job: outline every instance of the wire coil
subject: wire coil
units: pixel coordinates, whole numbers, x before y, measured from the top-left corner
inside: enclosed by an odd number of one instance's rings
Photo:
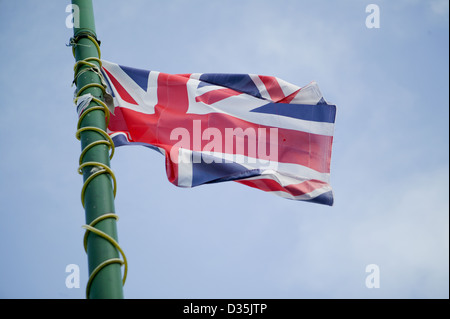
[[[105,219],[110,218],[114,218],[118,221],[118,216],[113,213],[107,213],[100,216],[94,220],[88,225],[81,226],[86,229],[83,242],[86,253],[87,251],[87,240],[89,232],[92,232],[99,236],[104,238],[110,242],[114,247],[118,249],[122,256],[123,260],[117,258],[113,258],[106,260],[101,263],[92,271],[87,283],[86,290],[86,294],[88,300],[89,298],[90,288],[94,278],[100,270],[110,264],[117,263],[121,265],[125,265],[124,273],[122,283],[124,285],[126,280],[127,274],[127,261],[124,253],[120,246],[114,238],[94,227],[97,223]]]
[[[84,208],[85,206],[85,195],[86,189],[90,182],[100,175],[107,174],[111,177],[113,184],[113,195],[116,196],[117,185],[115,176],[112,170],[104,163],[93,161],[83,162],[83,158],[89,150],[98,145],[106,145],[110,151],[109,158],[112,159],[114,152],[114,144],[111,138],[106,131],[100,128],[92,126],[87,126],[81,127],[82,120],[92,111],[103,111],[105,115],[106,128],[108,127],[110,116],[110,112],[106,104],[98,98],[91,95],[89,105],[92,101],[98,105],[89,107],[83,110],[79,116],[76,134],[76,139],[81,140],[81,133],[88,131],[99,133],[105,139],[95,141],[85,146],[80,154],[78,171],[82,176],[83,170],[87,167],[91,167],[89,176],[85,180],[81,192],[81,201]],[[104,261],[98,265],[91,273],[88,280],[86,288],[86,298],[89,299],[90,291],[92,283],[96,275],[105,267],[111,264],[117,263],[124,266],[124,272],[122,282],[123,286],[125,283],[128,269],[127,260],[123,251],[115,239],[109,235],[95,227],[98,222],[110,218],[118,219],[117,215],[113,213],[106,213],[94,219],[89,225],[81,226],[86,230],[83,241],[85,250],[87,253],[87,247],[88,235],[91,232],[105,239],[115,247],[120,253],[123,259],[117,258],[112,258]],[[87,84],[76,91],[74,102],[76,104],[84,91],[89,88],[98,88],[102,90],[103,96],[106,91],[106,85],[101,72],[101,59],[94,57],[90,57],[85,59],[77,61],[74,66],[74,77],[73,84],[77,84],[77,81],[80,75],[86,72],[93,72],[97,74],[101,80],[101,84],[95,83]],[[80,38],[88,38],[95,46],[100,58],[100,51],[99,42],[96,37],[89,34],[82,34],[70,39],[70,46],[75,57],[75,47],[80,44],[77,43]],[[98,62],[98,66],[90,61]]]

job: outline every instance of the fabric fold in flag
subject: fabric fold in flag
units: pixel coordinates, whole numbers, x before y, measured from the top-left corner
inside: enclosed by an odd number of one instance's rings
[[[178,187],[193,187],[206,184],[233,181],[289,199],[307,201],[328,205],[333,205],[333,193],[330,184],[330,167],[336,107],[326,102],[314,81],[302,88],[275,77],[250,74],[171,74],[128,67],[102,60],[102,73],[114,103],[114,112],[111,116],[108,131],[116,146],[129,145],[142,145],[154,149],[165,156],[166,171],[169,181]]]

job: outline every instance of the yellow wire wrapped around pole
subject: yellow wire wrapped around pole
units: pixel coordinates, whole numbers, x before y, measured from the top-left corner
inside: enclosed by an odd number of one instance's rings
[[[79,173],[83,175],[84,182],[81,193],[81,201],[85,210],[86,219],[84,244],[88,257],[89,278],[86,289],[86,297],[90,299],[123,299],[123,286],[125,282],[127,271],[127,264],[125,256],[118,243],[114,202],[116,191],[116,180],[114,174],[110,168],[110,160],[114,153],[114,145],[106,130],[110,117],[109,110],[104,102],[105,84],[101,73],[100,46],[96,36],[92,4],[92,0],[72,0],[72,5],[79,8],[79,27],[74,27],[74,36],[70,42],[76,62],[74,68],[74,82],[77,87],[75,101],[78,107],[81,98],[84,106],[78,110],[79,114],[76,136],[81,142],[82,150],[79,160]],[[121,266],[125,267],[123,277]],[[119,258],[120,254],[124,260]]]

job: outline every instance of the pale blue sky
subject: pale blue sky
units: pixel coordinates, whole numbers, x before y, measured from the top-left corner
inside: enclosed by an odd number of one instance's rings
[[[338,105],[331,168],[331,182],[335,196],[335,205],[331,207],[287,200],[231,182],[188,189],[177,188],[167,181],[162,155],[142,147],[119,147],[111,163],[118,182],[116,205],[119,241],[128,258],[129,271],[123,294],[128,298],[449,298],[449,28],[448,1],[359,1],[246,1],[136,1],[94,1],[97,34],[102,43],[102,58],[119,64],[170,73],[212,72],[270,74],[300,86],[316,79],[326,100]],[[84,298],[87,278],[87,257],[82,246],[84,214],[80,199],[82,178],[77,172],[80,143],[75,137],[77,115],[72,103],[73,56],[67,44],[73,32],[65,26],[67,1],[0,1],[0,91],[2,115],[0,119],[0,256],[0,298]],[[81,271],[81,288],[68,289],[65,284],[67,264],[78,264]],[[380,7],[380,29],[367,29],[365,8],[372,2]],[[368,289],[365,285],[367,264],[377,264],[380,269],[380,289]]]

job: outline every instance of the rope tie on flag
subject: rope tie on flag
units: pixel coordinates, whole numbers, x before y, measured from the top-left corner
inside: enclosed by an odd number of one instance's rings
[[[99,77],[102,83],[101,85],[106,88],[106,84],[103,77],[100,68],[95,64],[88,61],[95,61],[99,63],[100,66],[101,64],[101,60],[97,58],[93,57],[90,57],[83,60],[77,61],[74,67],[74,71],[75,75],[72,85],[75,84],[76,86],[78,77],[84,73],[90,71],[95,72]],[[83,65],[89,66],[86,68],[79,70],[79,68]]]
[[[100,110],[105,113],[106,128],[108,126],[110,118],[110,113],[106,104],[98,98],[94,97],[89,94],[89,98],[86,104],[88,104],[92,101],[100,105],[87,108],[87,107],[81,110],[77,126],[76,137],[79,141],[81,138],[81,133],[87,131],[93,131],[102,135],[106,139],[92,142],[85,147],[80,154],[79,163],[80,165],[78,169],[79,173],[83,175],[83,167],[92,166],[91,175],[86,180],[83,186],[81,194],[81,199],[84,208],[84,196],[86,188],[90,181],[100,174],[106,173],[110,175],[114,183],[113,193],[115,198],[116,194],[116,181],[115,176],[111,169],[105,164],[98,162],[87,162],[82,164],[83,156],[93,147],[102,144],[106,145],[111,149],[110,159],[112,159],[114,152],[114,144],[111,138],[105,130],[97,127],[89,126],[81,127],[81,123],[84,117],[89,113],[93,111]],[[84,86],[77,91],[74,103],[77,104],[79,98],[84,97],[80,94],[88,88],[97,87],[101,89],[104,94],[106,91],[104,84],[91,83]],[[79,69],[76,64],[75,69],[77,72]],[[103,79],[101,83],[105,83]]]
[[[110,111],[106,103],[102,101],[102,97],[106,95],[106,83],[101,72],[101,59],[94,57],[89,57],[85,59],[77,61],[74,67],[74,79],[72,85],[77,83],[77,81],[81,75],[87,72],[94,72],[99,78],[102,84],[94,83],[90,83],[75,91],[75,95],[74,104],[77,105],[77,110],[79,117],[77,125],[76,138],[81,141],[81,133],[88,131],[95,132],[101,135],[103,139],[92,142],[85,146],[80,154],[78,172],[82,175],[85,168],[89,169],[89,175],[86,179],[82,187],[81,194],[81,201],[84,208],[85,206],[85,194],[87,187],[91,181],[100,175],[105,174],[109,175],[113,183],[113,194],[115,199],[117,186],[115,175],[108,165],[100,162],[93,161],[83,162],[83,158],[89,150],[98,145],[105,145],[109,148],[110,152],[109,158],[112,159],[114,152],[114,144],[111,138],[107,132],[99,127],[89,126],[81,126],[82,121],[90,112],[97,111],[103,111],[105,115],[105,123],[107,128],[110,120]],[[124,270],[122,283],[125,284],[128,268],[127,260],[123,251],[115,239],[109,235],[95,227],[96,224],[103,220],[110,218],[118,219],[117,215],[113,213],[106,213],[94,219],[89,225],[81,226],[86,230],[83,241],[85,250],[87,253],[87,243],[89,233],[93,233],[103,238],[113,245],[119,252],[123,259],[117,258],[110,258],[100,263],[91,273],[88,280],[86,288],[86,293],[87,299],[89,299],[90,289],[94,278],[103,268],[111,264],[117,263],[124,266]],[[80,45],[78,42],[81,38],[88,38],[96,47],[100,58],[100,42],[93,35],[86,33],[82,33],[70,39],[70,44],[75,57],[75,46]],[[99,88],[102,92],[102,96],[95,97],[91,93],[83,94],[84,91],[89,88]],[[96,105],[89,106],[93,101]],[[97,62],[97,65],[92,62]]]

